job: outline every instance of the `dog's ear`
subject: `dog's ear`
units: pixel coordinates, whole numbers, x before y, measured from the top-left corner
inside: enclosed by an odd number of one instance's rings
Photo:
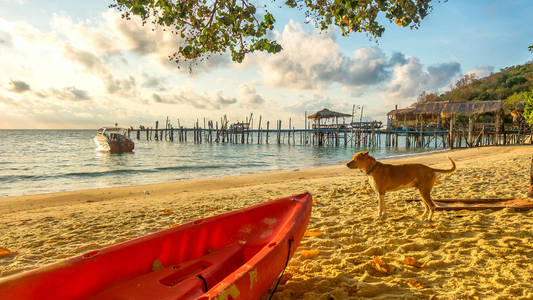
[[[369,151],[364,151],[360,153],[362,154],[360,155],[368,155]]]

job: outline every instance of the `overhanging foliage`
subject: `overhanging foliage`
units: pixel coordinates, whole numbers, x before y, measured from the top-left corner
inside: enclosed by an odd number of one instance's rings
[[[162,26],[176,35],[176,43],[177,51],[169,58],[177,62],[182,60],[193,61],[204,59],[210,55],[230,52],[233,61],[242,62],[246,55],[255,51],[278,53],[283,49],[269,34],[274,28],[275,18],[268,10],[268,5],[281,5],[273,0],[268,4],[259,5],[261,12],[251,0],[203,0],[199,1],[191,0],[180,1],[176,0],[116,0],[115,4],[109,5],[122,12],[124,18],[129,19],[133,15],[139,16],[144,24],[148,22]],[[381,36],[386,28],[377,21],[380,13],[391,22],[403,27],[418,28],[421,22],[431,11],[430,0],[286,0],[283,5],[301,10],[319,29],[326,30],[331,24],[339,27],[344,36],[352,32],[365,32],[371,37],[376,38]]]

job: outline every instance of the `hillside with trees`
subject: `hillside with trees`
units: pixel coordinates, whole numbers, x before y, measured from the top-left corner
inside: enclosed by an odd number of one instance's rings
[[[526,64],[508,67],[503,69],[496,73],[493,73],[486,77],[478,78],[476,74],[467,74],[456,82],[449,91],[440,94],[423,92],[418,98],[418,102],[452,101],[453,102],[494,100],[505,100],[504,105],[506,109],[514,109],[517,103],[523,100],[524,95],[533,91],[533,61]]]
[[[466,74],[453,85],[450,90],[440,94],[423,92],[419,96],[417,102],[422,103],[442,101],[460,102],[469,101],[500,100],[504,100],[503,107],[508,112],[518,109],[528,123],[533,126],[533,62],[528,62],[522,65],[513,66],[501,69],[500,72],[494,73],[482,78],[478,78],[476,74]],[[533,49],[533,44],[529,49]]]

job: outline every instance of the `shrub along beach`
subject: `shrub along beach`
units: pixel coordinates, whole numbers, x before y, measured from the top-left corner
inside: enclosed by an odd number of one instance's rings
[[[364,297],[418,299],[434,296],[439,299],[456,298],[485,298],[497,295],[502,298],[533,299],[533,210],[519,211],[513,209],[469,211],[436,211],[432,222],[420,221],[423,207],[419,201],[404,201],[420,198],[415,189],[386,193],[386,218],[378,220],[376,198],[364,172],[341,165],[310,169],[158,184],[12,197],[0,199],[0,259],[0,273],[2,277],[52,263],[96,249],[197,219],[248,206],[278,197],[309,191],[314,197],[313,211],[306,235],[289,264],[274,299],[355,299]],[[456,161],[457,169],[454,173],[438,175],[441,184],[436,185],[432,194],[434,199],[516,198],[527,199],[532,146],[502,146],[455,150],[391,160],[390,163],[418,162],[439,168],[449,168],[448,155]]]

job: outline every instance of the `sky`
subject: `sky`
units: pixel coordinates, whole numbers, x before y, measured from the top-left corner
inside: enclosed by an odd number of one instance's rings
[[[232,122],[242,121],[252,114],[257,125],[259,117],[272,123],[282,119],[284,128],[290,121],[298,128],[303,128],[305,116],[324,108],[351,114],[353,106],[362,107],[365,120],[385,120],[387,112],[395,108],[409,106],[421,92],[443,92],[465,74],[474,73],[482,77],[506,67],[533,60],[533,56],[528,47],[533,41],[533,1],[451,0],[441,3],[435,1],[432,13],[424,19],[419,30],[403,28],[384,20],[386,31],[379,40],[371,40],[363,33],[353,33],[344,38],[335,27],[321,33],[306,21],[302,12],[295,9],[273,7],[271,11],[276,19],[273,36],[283,47],[282,52],[274,55],[258,53],[248,56],[242,64],[233,63],[228,55],[216,56],[196,66],[191,74],[187,68],[179,68],[167,58],[177,49],[177,39],[167,31],[142,24],[136,19],[124,20],[117,11],[107,8],[113,1],[31,0],[0,0],[0,129],[91,129],[116,123],[123,127],[154,126],[156,119],[161,123],[168,117],[172,125],[192,126],[197,119],[203,125],[203,119],[216,121],[225,116]],[[257,0],[257,4],[270,4],[274,2]]]

